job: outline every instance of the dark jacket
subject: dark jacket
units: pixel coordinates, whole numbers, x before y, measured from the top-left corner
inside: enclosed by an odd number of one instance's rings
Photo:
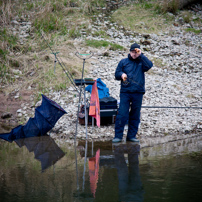
[[[145,77],[144,72],[148,71],[153,65],[153,64],[145,55],[141,53],[141,54],[138,58],[134,59],[128,53],[128,58],[122,59],[119,63],[116,69],[115,76],[116,80],[121,80],[121,88],[120,92],[124,92],[133,93],[135,92],[140,93],[145,93]],[[121,76],[124,72],[127,76],[127,81],[125,84],[123,81],[121,77]]]

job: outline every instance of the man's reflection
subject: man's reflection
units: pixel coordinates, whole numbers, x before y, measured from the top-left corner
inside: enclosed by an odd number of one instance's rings
[[[115,162],[118,173],[119,185],[119,197],[120,201],[134,201],[136,202],[143,201],[143,195],[144,191],[143,190],[139,172],[139,163],[138,156],[140,149],[140,145],[138,144],[132,143],[129,143],[125,144],[113,144],[115,156]],[[125,152],[128,156],[128,167],[126,161],[124,157]]]

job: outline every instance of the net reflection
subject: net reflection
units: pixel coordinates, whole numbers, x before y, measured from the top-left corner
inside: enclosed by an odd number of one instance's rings
[[[28,149],[29,152],[34,152],[35,159],[39,160],[41,163],[41,169],[43,173],[48,167],[49,167],[53,165],[65,155],[66,154],[62,151],[51,137],[47,135],[43,136],[39,136],[27,138],[23,138],[15,140],[16,143],[20,148],[24,146]]]

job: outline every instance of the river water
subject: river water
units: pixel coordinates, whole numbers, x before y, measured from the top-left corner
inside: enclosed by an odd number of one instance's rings
[[[0,202],[33,202],[43,202],[47,201],[51,202],[92,201],[113,202],[122,201],[177,202],[194,202],[201,201],[202,197],[202,136],[146,147],[141,147],[141,144],[130,143],[112,144],[111,141],[105,142],[95,142],[79,141],[60,145],[49,136],[43,136],[17,140],[11,143],[0,140]]]

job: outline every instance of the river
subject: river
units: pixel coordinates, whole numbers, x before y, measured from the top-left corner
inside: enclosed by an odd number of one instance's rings
[[[99,142],[78,141],[71,143],[58,144],[54,139],[49,136],[41,136],[22,139],[17,140],[11,143],[0,139],[0,194],[1,202],[10,202],[35,201],[39,202],[52,201],[56,202],[67,201],[103,201],[107,202],[124,201],[142,201],[159,202],[157,201],[176,202],[201,201],[202,195],[201,189],[202,183],[202,136],[194,137],[162,144],[155,145],[148,147],[144,147],[138,144],[125,142],[112,145],[111,141]]]

